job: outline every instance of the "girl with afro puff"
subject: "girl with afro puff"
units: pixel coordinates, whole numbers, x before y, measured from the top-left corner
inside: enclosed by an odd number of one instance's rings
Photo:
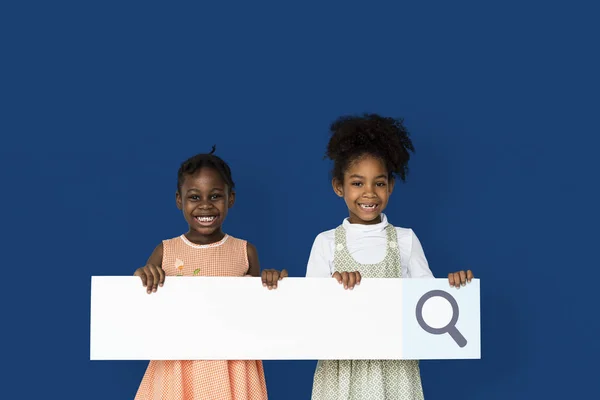
[[[332,186],[335,193],[345,201],[349,215],[337,228],[320,233],[314,241],[307,266],[307,277],[335,278],[346,289],[353,289],[364,278],[434,278],[416,234],[411,229],[392,226],[383,212],[389,201],[398,178],[405,181],[408,170],[408,162],[414,147],[402,120],[370,114],[360,116],[346,116],[338,118],[330,127],[331,137],[327,147],[326,157],[333,161]],[[314,376],[312,400],[412,400],[423,399],[423,394],[418,360],[323,360],[318,362]],[[469,270],[450,273],[448,277],[450,285],[458,288],[465,285],[473,279],[473,273]]]

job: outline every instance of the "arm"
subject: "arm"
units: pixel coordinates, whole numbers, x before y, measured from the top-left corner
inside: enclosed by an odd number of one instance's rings
[[[255,246],[248,242],[247,243],[247,252],[249,267],[246,274],[257,278],[260,274],[260,265],[258,257],[257,250]]]
[[[165,274],[162,268],[163,252],[163,246],[162,241],[154,250],[150,256],[145,266],[137,269],[134,273],[134,276],[139,276],[141,279],[144,287],[147,287],[147,293],[156,292],[158,286],[163,286],[165,278]]]
[[[269,290],[277,288],[277,282],[288,276],[288,272],[284,269],[281,271],[273,269],[266,269],[261,272],[256,248],[251,244],[247,241],[247,252],[248,256],[249,268],[246,276],[251,276],[256,277],[261,276],[263,286],[268,288]]]
[[[332,277],[332,272],[329,264],[329,260],[332,255],[324,236],[320,233],[315,239],[312,246],[307,266],[306,277],[320,277],[327,278]]]
[[[411,229],[411,250],[409,259],[408,264],[408,273],[409,277],[414,278],[434,278],[434,276],[430,269],[421,244],[415,233]]]
[[[163,252],[163,243],[161,242],[160,244],[156,246],[149,258],[147,262],[147,264],[149,264],[162,268]]]
[[[340,285],[343,285],[344,289],[354,290],[355,285],[360,285],[362,277],[359,271],[347,272],[338,272],[332,273],[331,263],[329,262],[333,259],[333,255],[331,247],[332,243],[324,234],[319,234],[315,239],[311,251],[307,267],[306,277],[328,278],[332,277],[337,280]]]

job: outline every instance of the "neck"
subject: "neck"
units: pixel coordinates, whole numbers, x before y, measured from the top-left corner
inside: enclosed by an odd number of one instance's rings
[[[218,242],[223,239],[225,235],[221,229],[220,229],[208,235],[203,235],[195,231],[191,230],[186,233],[185,236],[189,241],[195,244],[202,245],[206,245]]]
[[[381,215],[381,214],[376,217],[375,219],[368,221],[363,220],[357,217],[356,215],[350,214],[348,219],[349,223],[353,224],[368,225],[372,225],[377,224],[382,222]]]

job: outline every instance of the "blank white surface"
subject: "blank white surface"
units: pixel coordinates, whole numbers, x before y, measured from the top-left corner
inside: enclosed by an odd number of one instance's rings
[[[138,277],[92,277],[90,360],[105,360],[274,359],[402,359],[402,313],[415,311],[402,309],[402,285],[411,285],[410,279],[365,279],[352,291],[346,290],[333,279],[319,278],[285,278],[276,290],[268,290],[262,286],[260,278],[184,277],[167,277],[164,285],[157,293],[147,294]],[[479,291],[474,295],[479,302]]]

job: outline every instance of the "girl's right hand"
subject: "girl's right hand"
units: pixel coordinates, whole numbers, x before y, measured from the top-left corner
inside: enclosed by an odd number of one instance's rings
[[[134,276],[138,276],[142,279],[143,286],[147,288],[147,293],[149,294],[157,291],[158,286],[162,287],[164,285],[165,275],[165,271],[160,267],[152,264],[148,264],[143,267],[139,268],[134,272]]]
[[[337,271],[331,276],[336,279],[339,283],[344,285],[344,289],[348,289],[352,290],[355,285],[360,285],[361,278],[361,274],[357,271],[351,272],[343,272],[341,273]]]

